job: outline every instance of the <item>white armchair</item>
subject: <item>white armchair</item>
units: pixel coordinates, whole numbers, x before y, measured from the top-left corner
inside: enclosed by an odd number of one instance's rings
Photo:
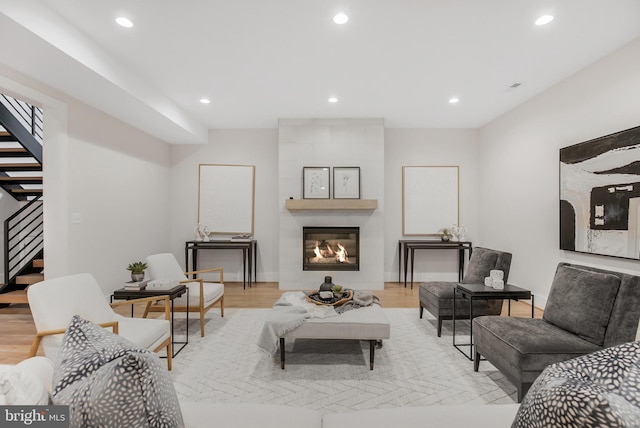
[[[62,335],[68,327],[73,316],[77,314],[83,318],[105,327],[111,327],[113,331],[138,346],[156,352],[166,347],[168,370],[172,368],[171,330],[170,323],[170,305],[168,296],[154,297],[115,302],[110,305],[106,300],[102,290],[93,276],[86,273],[46,280],[32,285],[27,289],[28,301],[37,331],[28,356],[35,356],[41,344],[46,357],[55,361],[62,341]],[[155,302],[163,302],[164,319],[131,318],[120,315],[111,308],[143,302],[148,306]]]
[[[192,272],[184,272],[173,254],[169,253],[163,253],[149,256],[145,259],[148,266],[147,272],[151,279],[176,280],[182,284],[186,284],[189,289],[189,301],[183,296],[174,300],[174,311],[179,312],[195,312],[199,313],[200,321],[200,328],[201,336],[204,337],[204,330],[205,316],[206,312],[219,302],[220,304],[221,317],[224,317],[224,289],[223,268],[213,268],[200,270]],[[219,272],[219,283],[206,282],[201,278],[190,279],[187,275],[195,275],[212,272]]]

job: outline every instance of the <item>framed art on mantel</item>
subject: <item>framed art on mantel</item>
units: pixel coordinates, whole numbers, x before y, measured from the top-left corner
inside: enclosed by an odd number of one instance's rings
[[[303,167],[303,199],[330,199],[330,167]]]
[[[333,167],[333,199],[360,199],[360,167]]]
[[[459,223],[459,166],[403,166],[402,170],[403,230],[403,235],[437,235],[441,229]]]
[[[560,149],[560,249],[580,252],[639,260],[640,256],[640,126]]]

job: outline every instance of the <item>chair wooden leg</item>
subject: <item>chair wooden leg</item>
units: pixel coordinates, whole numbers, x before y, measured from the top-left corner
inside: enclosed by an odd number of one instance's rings
[[[143,315],[143,318],[147,318],[149,312],[151,307],[152,303],[150,300],[149,302],[147,302]]]
[[[205,321],[205,314],[204,310],[201,309],[200,312],[200,327],[201,337],[204,337],[205,335],[204,329]]]
[[[168,371],[171,371],[172,369],[172,347],[171,340],[167,345],[167,363]]]
[[[224,295],[223,295],[220,300],[220,303],[221,317],[224,317]]]

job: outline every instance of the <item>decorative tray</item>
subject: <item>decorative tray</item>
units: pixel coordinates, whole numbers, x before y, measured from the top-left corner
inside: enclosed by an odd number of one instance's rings
[[[353,290],[345,290],[341,295],[336,297],[335,295],[329,299],[325,299],[321,298],[318,292],[311,293],[306,296],[307,301],[318,305],[322,305],[339,306],[352,299],[353,295]]]

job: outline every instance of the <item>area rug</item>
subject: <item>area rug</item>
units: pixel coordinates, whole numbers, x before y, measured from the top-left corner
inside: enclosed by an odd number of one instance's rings
[[[190,320],[189,344],[173,359],[173,369],[170,373],[180,399],[190,401],[281,404],[330,412],[342,412],[375,408],[445,404],[483,403],[490,404],[514,403],[516,388],[487,361],[481,363],[479,372],[473,372],[473,364],[452,346],[451,332],[444,329],[441,339],[436,336],[435,321],[426,314],[424,319],[419,319],[418,309],[383,309],[391,324],[391,338],[384,341],[382,349],[376,349],[374,370],[369,370],[369,345],[368,341],[289,340],[286,347],[286,369],[282,370],[279,363],[279,354],[271,356],[258,348],[256,344],[268,309],[227,309],[223,319],[213,311],[208,314],[204,338],[199,337],[199,320]],[[468,339],[468,332],[462,325],[458,330],[463,330],[460,340]],[[184,320],[176,319],[176,328],[183,328]]]

